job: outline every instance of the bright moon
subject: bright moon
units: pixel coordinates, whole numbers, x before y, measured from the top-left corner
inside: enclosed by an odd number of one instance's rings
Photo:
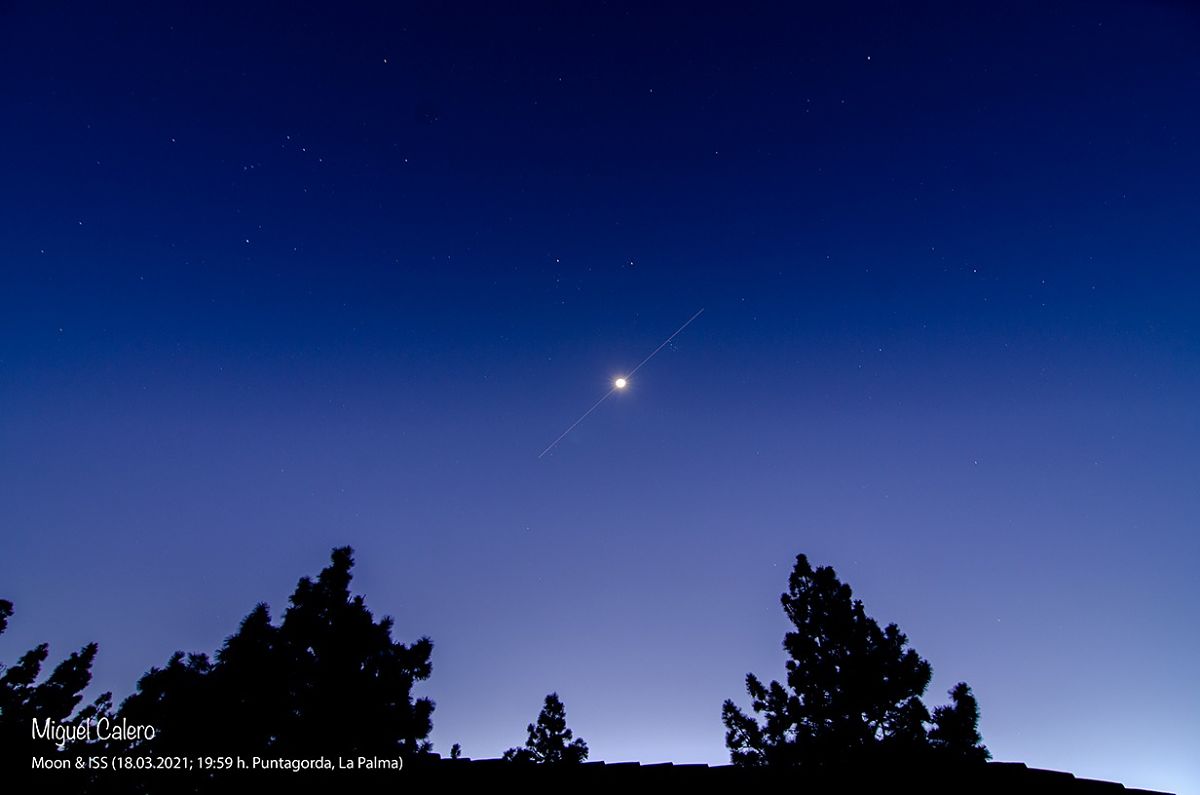
[[[628,382],[624,377],[615,379],[614,384],[615,389],[622,389],[626,388]]]

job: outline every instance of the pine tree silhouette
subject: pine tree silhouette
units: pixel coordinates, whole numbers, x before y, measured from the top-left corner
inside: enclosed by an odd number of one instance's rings
[[[106,713],[111,705],[111,693],[105,693],[80,712],[74,713],[91,678],[91,669],[99,647],[94,643],[88,644],[59,663],[43,681],[38,682],[42,667],[49,655],[48,644],[43,643],[23,654],[16,664],[8,667],[0,665],[0,763],[0,768],[27,769],[32,755],[53,755],[57,749],[53,741],[32,738],[32,724],[46,721],[71,726]],[[14,611],[12,602],[0,599],[0,635],[4,632]]]
[[[976,761],[982,761],[990,758],[991,754],[983,743],[978,729],[979,713],[978,703],[969,686],[964,682],[960,682],[949,692],[953,705],[936,707],[933,713],[934,728],[929,732],[930,741],[935,749],[953,757]]]
[[[428,751],[433,701],[412,696],[413,686],[431,675],[432,641],[423,637],[410,646],[391,640],[392,621],[388,616],[376,621],[360,596],[350,596],[352,549],[344,547],[333,550],[330,564],[315,579],[301,578],[279,626],[273,624],[266,604],[256,606],[211,660],[207,656],[176,653],[164,669],[152,669],[138,682],[138,690],[121,705],[120,715],[135,723],[147,723],[160,728],[159,736],[145,747],[157,753],[257,754],[411,756]]]
[[[753,674],[747,674],[746,685],[756,717],[745,714],[731,699],[724,702],[722,715],[732,762],[739,765],[838,767],[863,760],[890,757],[918,758],[939,750],[941,758],[986,759],[976,731],[978,707],[965,684],[955,689],[955,707],[940,707],[933,716],[935,737],[929,735],[930,715],[921,698],[931,678],[932,667],[907,645],[907,638],[894,623],[882,629],[830,567],[812,568],[805,555],[798,555],[781,603],[794,629],[786,634],[783,645],[788,655],[785,684],[774,680],[766,686]]]
[[[516,762],[560,765],[581,763],[588,757],[588,745],[580,738],[573,739],[573,731],[567,727],[565,707],[555,692],[546,696],[544,705],[538,716],[536,724],[528,724],[528,738],[523,748],[512,748],[505,752],[504,759]]]

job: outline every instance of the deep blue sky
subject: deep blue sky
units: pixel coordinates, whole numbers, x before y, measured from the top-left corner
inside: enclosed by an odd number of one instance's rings
[[[720,701],[743,696],[744,673],[783,674],[781,591],[796,552],[836,568],[879,619],[897,622],[935,669],[929,702],[965,678],[981,698],[983,736],[996,757],[1149,787],[1199,789],[1200,523],[1200,222],[1200,12],[1183,2],[1038,3],[731,6],[629,4],[335,8],[6,4],[0,14],[0,593],[18,607],[0,660],[47,639],[56,658],[92,639],[101,643],[95,683],[122,696],[175,649],[212,651],[259,599],[280,613],[297,578],[320,570],[334,544],[357,548],[357,587],[404,639],[434,638],[435,744],[483,758],[520,742],[545,693],[557,689],[596,759],[724,761]],[[543,460],[536,453],[700,306],[704,315]]]

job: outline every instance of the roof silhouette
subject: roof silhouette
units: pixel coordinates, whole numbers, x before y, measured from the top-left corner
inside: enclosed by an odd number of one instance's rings
[[[814,793],[851,791],[846,788],[868,792],[905,784],[924,792],[1020,793],[1024,795],[1114,795],[1121,792],[1136,795],[1169,795],[1157,791],[1125,786],[1118,782],[1081,778],[1067,772],[1033,768],[1019,762],[995,762],[963,767],[916,767],[894,770],[807,773],[798,769],[752,768],[724,765],[592,761],[570,766],[515,766],[501,759],[442,758],[434,754],[431,761],[420,770],[440,780],[488,780],[518,782],[563,781],[612,784],[741,785],[780,781],[805,784],[807,791]],[[416,767],[409,770],[420,776]]]

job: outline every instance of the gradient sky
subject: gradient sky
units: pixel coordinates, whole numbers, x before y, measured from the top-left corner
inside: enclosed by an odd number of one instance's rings
[[[783,675],[781,591],[795,553],[835,567],[879,620],[897,622],[935,671],[927,702],[966,679],[981,699],[983,734],[995,757],[1148,787],[1200,791],[1200,540],[1200,269],[1200,14],[1193,5],[1135,2],[750,5],[392,5],[388,8],[5,3],[0,21],[0,594],[17,604],[0,660],[46,639],[56,660],[91,639],[101,643],[93,688],[127,696],[139,674],[180,649],[212,652],[259,599],[280,614],[298,577],[321,569],[335,544],[357,549],[356,588],[377,613],[395,615],[398,639],[434,638],[435,748],[485,758],[521,742],[547,691],[557,690],[596,760],[726,761],[720,702],[743,697],[744,674]],[[627,370],[700,307],[706,312],[543,460],[536,455]]]

